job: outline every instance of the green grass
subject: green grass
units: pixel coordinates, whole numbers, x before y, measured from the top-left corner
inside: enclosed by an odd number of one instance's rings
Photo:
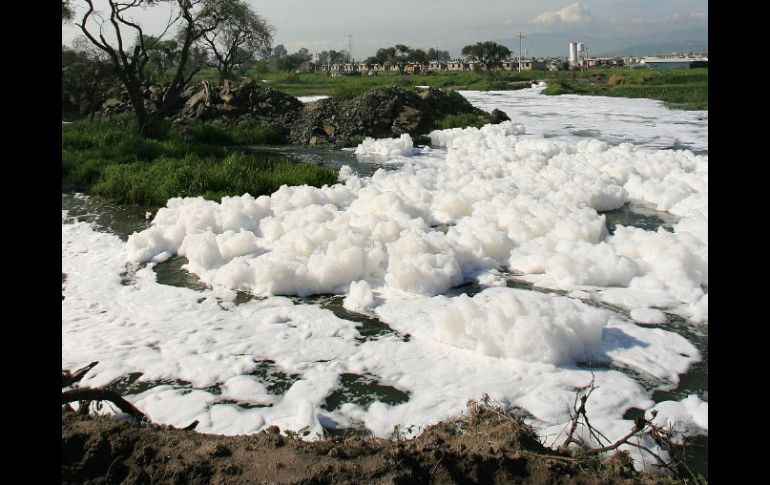
[[[225,149],[225,146],[260,145],[274,142],[283,138],[279,128],[249,122],[233,127],[227,127],[214,123],[187,126],[183,128],[167,126],[159,139],[143,139],[137,135],[132,117],[128,115],[119,115],[107,120],[62,125],[62,182],[65,186],[88,193],[101,195],[119,202],[157,207],[162,206],[172,197],[201,196],[211,200],[217,200],[226,195],[241,195],[247,192],[255,196],[272,193],[284,184],[321,186],[336,183],[336,172],[320,165],[295,163],[277,155],[249,154]]]
[[[426,85],[438,88],[460,87],[472,90],[500,90],[519,89],[526,86],[521,81],[545,78],[546,73],[542,71],[519,72],[504,72],[493,74],[470,72],[444,72],[427,75],[420,74],[414,75],[394,73],[379,73],[375,76],[343,76],[333,77],[318,73],[289,74],[282,72],[259,73],[252,71],[245,74],[259,80],[261,85],[275,88],[293,96],[326,95],[341,99],[352,98],[375,88],[396,85],[409,88],[419,85]],[[215,70],[202,70],[195,79],[206,79],[214,82],[218,80]]]
[[[480,128],[486,123],[476,115],[469,113],[463,113],[456,115],[449,115],[435,123],[435,128],[440,130],[444,129],[474,127]]]
[[[472,72],[440,72],[427,75],[421,74],[413,75],[393,73],[379,73],[375,76],[344,76],[332,77],[317,73],[289,74],[282,72],[259,73],[255,71],[245,73],[261,81],[261,85],[272,87],[293,96],[318,95],[328,95],[340,99],[352,98],[372,89],[397,84],[411,89],[418,84],[441,88],[476,90],[513,90],[528,87],[531,80],[544,80],[550,85],[543,94],[583,94],[628,97],[642,97],[665,101],[670,107],[690,109],[708,109],[708,68],[658,70],[650,69],[610,68],[597,68],[578,72],[525,71],[520,73],[503,71],[491,74]],[[216,70],[205,70],[198,74],[200,79],[217,80]]]
[[[616,69],[596,71],[602,76],[589,83],[584,80],[559,79],[553,82],[542,92],[547,95],[576,94],[637,98],[646,98],[664,101],[670,108],[691,109],[708,109],[708,68],[697,68],[695,69],[645,70]]]

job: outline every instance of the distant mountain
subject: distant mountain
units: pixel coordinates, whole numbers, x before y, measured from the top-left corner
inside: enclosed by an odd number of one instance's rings
[[[581,42],[585,44],[590,56],[636,56],[662,54],[684,51],[708,52],[708,31],[704,29],[651,34],[645,36],[623,37],[597,37],[588,35],[555,33],[528,33],[521,44],[527,51],[526,55],[540,57],[568,57],[569,42]],[[497,42],[510,48],[516,56],[519,51],[519,39],[515,38],[498,39]]]
[[[622,48],[619,55],[618,51],[602,53],[598,53],[597,56],[614,56],[618,55],[625,56],[640,56],[662,54],[669,54],[681,52],[708,53],[708,43],[703,41],[691,40],[689,41],[671,42],[639,45]]]

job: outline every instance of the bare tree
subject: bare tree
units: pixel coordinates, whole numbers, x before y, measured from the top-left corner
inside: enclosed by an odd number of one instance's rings
[[[152,136],[156,134],[157,122],[168,114],[178,104],[181,92],[189,83],[195,71],[187,68],[191,48],[194,43],[205,30],[199,25],[196,13],[203,4],[205,0],[102,0],[108,10],[106,17],[96,11],[93,0],[83,0],[87,7],[77,24],[89,41],[106,53],[114,66],[117,74],[126,90],[137,119],[139,133],[143,136]],[[149,109],[145,102],[149,97],[145,84],[147,74],[145,70],[150,57],[149,53],[154,43],[159,41],[174,25],[179,25],[180,48],[178,63],[172,79],[160,96],[156,96],[149,105],[155,107]],[[170,3],[172,8],[166,27],[160,35],[151,37],[144,35],[143,28],[129,17],[130,13],[138,8],[144,8],[157,5],[163,3]],[[129,39],[136,39],[130,46]]]
[[[273,27],[262,17],[255,13],[249,5],[243,0],[207,0],[201,15],[201,23],[204,28],[199,42],[210,51],[214,66],[219,72],[219,83],[223,84],[225,79],[232,78],[237,70],[245,63],[255,59],[257,54],[267,54],[271,47]]]

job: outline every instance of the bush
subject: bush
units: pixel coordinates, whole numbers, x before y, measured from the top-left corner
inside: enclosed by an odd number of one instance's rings
[[[449,115],[440,120],[437,121],[435,125],[436,129],[464,128],[469,127],[481,127],[486,123],[477,115],[469,113],[463,113],[456,115]]]

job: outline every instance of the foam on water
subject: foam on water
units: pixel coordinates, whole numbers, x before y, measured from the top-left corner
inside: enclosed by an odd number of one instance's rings
[[[688,340],[674,333],[633,323],[662,323],[670,312],[696,322],[708,322],[707,158],[686,151],[658,150],[596,139],[550,138],[529,134],[519,122],[477,128],[431,132],[432,143],[446,147],[407,158],[390,151],[399,140],[372,140],[364,151],[386,150],[401,166],[363,178],[344,166],[338,184],[321,188],[284,186],[270,196],[225,197],[218,203],[197,198],[173,199],[157,212],[149,229],[131,235],[126,243],[85,223],[63,224],[62,366],[70,369],[99,359],[83,385],[104,385],[134,372],[145,382],[186,381],[189,385],[158,384],[128,398],[157,421],[183,427],[198,418],[200,431],[230,434],[255,432],[269,425],[323,433],[323,427],[362,425],[379,436],[388,436],[396,424],[422,426],[457,415],[469,400],[487,392],[492,398],[524,408],[552,441],[567,424],[576,389],[589,383],[593,374],[585,366],[591,362],[598,387],[589,403],[590,420],[610,438],[624,435],[634,423],[622,417],[629,408],[649,410],[654,404],[638,376],[654,388],[671,389],[701,354]],[[346,294],[342,307],[348,311],[376,316],[397,332],[361,342],[357,322],[339,318],[330,311],[278,295]],[[322,406],[349,375],[366,377],[409,397],[405,402],[344,403],[331,411]],[[603,212],[632,202],[679,215],[671,233],[618,225],[610,236]],[[158,284],[151,266],[175,254],[188,258],[186,268],[211,287],[201,291]],[[703,429],[703,409],[689,402],[661,405],[659,415],[691,420]],[[267,362],[290,379],[284,392],[276,392],[260,369]],[[505,269],[516,270],[517,278],[565,295],[506,287]],[[471,281],[480,289],[472,296],[444,292]],[[236,289],[263,297],[236,305]]]
[[[387,158],[391,158],[401,156],[411,156],[414,152],[414,147],[412,139],[409,134],[403,134],[398,138],[393,138],[375,139],[367,136],[357,147],[354,153],[358,156],[373,156]]]
[[[300,96],[296,98],[303,103],[308,103],[317,101],[325,99],[331,97],[327,95],[310,95],[308,96]]]
[[[648,148],[665,149],[688,149],[698,153],[708,152],[708,111],[668,110],[663,102],[649,99],[575,95],[546,96],[540,94],[544,86],[513,91],[460,91],[473,105],[488,112],[498,109],[508,114],[511,119],[524,120],[529,133],[540,136],[555,137],[576,141],[588,137],[596,137],[613,144],[628,142]]]

